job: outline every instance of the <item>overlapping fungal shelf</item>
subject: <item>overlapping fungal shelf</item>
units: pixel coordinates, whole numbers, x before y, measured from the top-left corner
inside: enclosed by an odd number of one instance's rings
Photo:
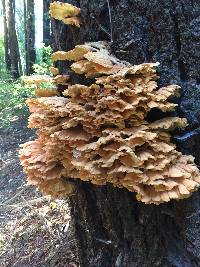
[[[133,66],[126,62],[121,61],[114,56],[110,54],[108,44],[103,42],[97,42],[76,46],[72,51],[58,51],[51,56],[54,61],[61,60],[73,61],[71,68],[76,74],[84,74],[89,81],[95,81],[91,85],[77,84],[71,84],[69,76],[59,74],[57,69],[51,68],[55,76],[53,79],[55,84],[62,83],[64,89],[55,96],[43,95],[37,98],[32,98],[27,101],[31,114],[29,120],[29,127],[38,129],[37,134],[39,139],[21,145],[20,154],[21,162],[27,175],[28,183],[37,185],[42,192],[55,196],[72,194],[74,190],[74,179],[80,179],[98,185],[109,183],[116,187],[124,188],[136,193],[137,199],[147,204],[167,202],[171,199],[182,199],[190,196],[192,192],[198,189],[200,181],[200,175],[192,156],[184,155],[176,150],[176,146],[170,141],[170,131],[176,128],[184,128],[187,124],[185,118],[169,117],[149,123],[145,120],[152,109],[156,108],[164,112],[173,111],[177,105],[169,101],[171,96],[178,96],[179,86],[171,85],[158,89],[156,69],[158,63],[146,63]],[[67,182],[64,177],[68,177]]]
[[[54,19],[61,20],[64,24],[73,25],[79,27],[80,27],[80,17],[79,19],[80,13],[80,8],[78,8],[72,5],[67,3],[63,3],[58,1],[54,1],[54,2],[50,4],[50,13],[51,17],[56,18]]]

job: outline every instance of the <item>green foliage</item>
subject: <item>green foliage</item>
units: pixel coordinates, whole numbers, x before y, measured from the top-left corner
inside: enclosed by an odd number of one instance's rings
[[[4,61],[5,63],[4,58],[4,44],[3,37],[4,36],[0,35],[0,72],[4,67],[5,69],[5,64]]]
[[[43,44],[41,48],[36,49],[36,56],[37,54],[36,61],[37,63],[33,65],[34,73],[39,74],[50,74],[49,71],[49,67],[52,66],[51,53],[52,55],[52,48],[50,46],[46,46]]]
[[[0,80],[0,129],[4,127],[8,127],[12,122],[20,118],[21,118],[27,114],[27,108],[25,102],[27,98],[34,95],[34,88],[30,86],[24,85],[22,85],[19,81],[13,82],[11,82]]]
[[[9,73],[5,68],[4,51],[4,47],[3,36],[0,36],[0,129],[4,127],[8,127],[12,122],[27,115],[28,114],[28,110],[25,103],[26,99],[31,96],[34,96],[35,87],[33,86],[23,84],[19,81],[13,81]],[[37,49],[37,56],[36,63],[33,67],[36,74],[49,74],[49,68],[52,64],[51,56],[52,50],[50,46],[45,46],[43,43],[42,47]],[[44,84],[40,87],[45,88],[49,86],[49,84]],[[21,52],[23,49],[23,44],[21,44]]]
[[[2,77],[6,76],[5,78],[7,78],[5,69],[5,61],[4,57],[5,53],[4,48],[4,42],[3,35],[0,35],[0,77]]]
[[[5,59],[4,41],[3,35],[0,35],[0,79],[7,80],[11,79],[11,77],[10,73],[6,70]]]

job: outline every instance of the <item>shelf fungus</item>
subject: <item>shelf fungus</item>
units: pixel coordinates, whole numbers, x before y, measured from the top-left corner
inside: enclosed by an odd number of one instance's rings
[[[51,66],[49,69],[49,70],[53,76],[55,76],[59,74],[59,69],[55,67]]]
[[[36,85],[37,87],[42,83],[52,82],[52,77],[51,77],[47,75],[33,75],[29,76],[22,76],[21,79],[24,83],[31,85]]]
[[[103,42],[97,43],[88,43],[76,46],[73,50],[66,52],[57,52],[53,54],[54,60],[65,60],[74,61],[71,66],[72,71],[70,75],[76,74],[85,74],[86,78],[95,78],[95,82],[91,85],[77,84],[70,83],[70,77],[57,73],[54,82],[62,84],[63,89],[59,96],[49,96],[37,98],[32,98],[27,101],[31,114],[29,120],[29,127],[37,129],[37,140],[21,145],[20,154],[21,162],[27,175],[29,184],[37,185],[42,192],[56,197],[60,195],[71,195],[75,190],[73,181],[80,179],[98,185],[109,183],[116,187],[125,188],[132,192],[136,192],[137,199],[147,204],[159,204],[174,199],[178,200],[189,197],[193,191],[198,189],[200,182],[200,174],[192,156],[183,154],[176,150],[176,146],[171,141],[170,131],[176,128],[184,128],[188,125],[186,119],[175,117],[166,117],[149,123],[147,117],[150,111],[155,108],[164,112],[174,111],[177,105],[169,101],[172,96],[179,96],[179,86],[175,85],[166,86],[158,89],[156,68],[159,63],[146,63],[133,66],[126,62],[121,61],[110,53],[107,43]]]
[[[38,75],[24,76],[21,78],[24,83],[30,85],[35,85],[36,89],[35,90],[35,95],[38,97],[43,97],[60,96],[60,93],[57,87],[57,86],[62,85],[70,85],[69,80],[69,75],[58,75],[59,73],[58,69],[53,67],[51,67],[50,70],[54,77],[53,77],[46,75]],[[46,86],[42,88],[42,84],[46,84]]]
[[[79,19],[80,13],[80,8],[78,8],[72,5],[67,3],[63,3],[58,1],[54,1],[54,2],[50,4],[50,13],[51,17],[55,18],[55,19],[63,21],[63,23],[80,27],[80,17]]]
[[[47,75],[32,75],[30,76],[22,76],[21,79],[25,84],[33,86],[34,84],[35,90],[35,95],[38,97],[43,97],[58,96],[60,95],[56,87],[51,87],[45,88],[48,86],[42,87],[42,84],[56,84],[56,79]]]

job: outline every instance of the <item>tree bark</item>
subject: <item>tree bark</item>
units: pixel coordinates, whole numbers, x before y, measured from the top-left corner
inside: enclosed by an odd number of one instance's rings
[[[200,68],[199,59],[200,33],[199,28],[200,0],[119,0],[115,1],[99,0],[88,1],[82,0],[80,1],[66,1],[81,7],[82,24],[79,32],[72,27],[62,25],[56,22],[54,26],[55,39],[54,48],[69,50],[76,44],[91,41],[105,40],[112,41],[112,51],[116,56],[133,64],[160,61],[160,66],[158,70],[160,76],[159,85],[178,83],[182,88],[177,115],[187,117],[189,124],[188,133],[184,138],[179,138],[174,134],[174,140],[177,144],[179,150],[184,153],[195,155],[196,163],[200,167],[200,154],[199,149],[200,133]],[[157,206],[140,203],[135,200],[135,195],[124,189],[115,189],[111,185],[103,186],[96,186],[89,183],[79,181],[77,185],[77,194],[70,199],[72,217],[79,249],[80,267],[195,267],[200,266],[200,192],[194,193],[189,199],[171,202]]]
[[[9,50],[8,35],[8,26],[7,22],[6,9],[6,5],[5,0],[2,1],[3,11],[3,15],[4,31],[4,43],[5,55],[5,59],[6,69],[10,71],[11,67],[10,62]]]
[[[48,0],[43,0],[43,43],[48,46],[49,45],[51,44],[51,26],[50,28],[51,22],[49,14],[49,10],[50,2],[52,1]]]
[[[15,1],[13,0],[6,0],[5,3],[5,11],[6,16],[5,21],[7,25],[7,30],[3,33],[6,35],[4,41],[5,39],[5,45],[6,57],[8,70],[12,71],[11,72],[12,77],[15,79],[19,78],[20,74],[21,64],[19,49],[18,42],[15,25]]]
[[[25,31],[25,50],[26,56],[25,54],[26,68],[26,74],[29,75],[33,72],[33,69],[32,68],[36,58],[35,45],[35,21],[34,4],[34,0],[24,0],[24,19],[25,27],[24,25]]]

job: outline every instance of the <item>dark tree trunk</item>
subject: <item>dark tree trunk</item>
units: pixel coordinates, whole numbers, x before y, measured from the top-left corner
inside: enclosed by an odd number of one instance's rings
[[[49,10],[50,2],[52,1],[48,0],[43,0],[43,43],[48,46],[49,45],[51,44],[51,26],[50,28],[51,22],[49,14]]]
[[[86,1],[88,0],[71,1],[71,3],[81,7],[82,23],[79,34],[75,28],[65,26],[54,21],[55,47],[65,49],[69,49],[77,43],[82,43],[86,41],[113,40],[112,51],[118,57],[134,64],[159,61],[160,85],[174,83],[181,85],[182,92],[177,113],[187,118],[190,124],[187,129],[192,132],[178,142],[178,149],[185,153],[193,154],[196,158],[196,163],[200,167],[200,156],[199,149],[200,137],[199,133],[200,125],[200,66],[199,62],[200,58],[199,52],[200,44],[200,0],[122,0],[114,1],[100,0]],[[158,206],[139,203],[135,199],[135,195],[126,190],[114,188],[110,185],[106,186],[97,186],[84,182],[79,182],[76,195],[70,199],[72,215],[78,243],[81,267],[195,267],[200,266],[200,196],[198,192],[194,193],[189,199],[162,204]],[[111,26],[109,16],[108,3],[110,4]]]
[[[8,26],[7,22],[6,9],[6,4],[5,0],[2,1],[3,11],[3,15],[4,31],[4,43],[5,55],[5,59],[6,69],[10,71],[11,67],[10,62],[9,50],[8,35]]]
[[[16,35],[15,20],[15,1],[13,0],[7,0],[5,1],[6,7],[6,14],[7,32],[4,33],[8,35],[5,37],[6,41],[5,40],[5,45],[7,45],[7,47],[5,47],[6,55],[8,62],[8,68],[11,72],[12,77],[15,79],[19,78],[20,74],[21,67],[21,63],[19,50],[17,34]]]
[[[25,54],[26,68],[26,74],[29,75],[33,72],[33,69],[32,68],[36,58],[35,45],[35,21],[34,4],[34,0],[24,0],[24,19],[25,27],[24,25],[25,31],[25,50],[26,56]]]

